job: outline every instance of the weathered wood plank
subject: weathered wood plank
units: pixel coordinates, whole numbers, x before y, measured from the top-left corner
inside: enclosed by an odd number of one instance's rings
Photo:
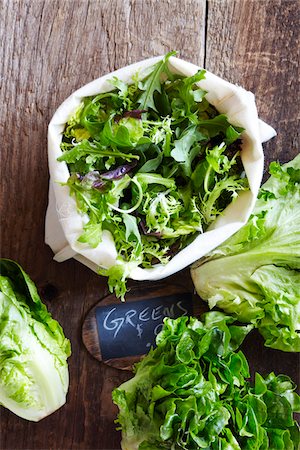
[[[272,160],[279,158],[282,163],[289,160],[299,152],[299,106],[296,99],[299,98],[299,53],[300,25],[299,2],[292,0],[237,0],[233,1],[219,0],[208,0],[208,14],[206,52],[206,65],[207,69],[254,92],[260,116],[269,123],[277,130],[278,136],[266,145],[266,165]]]
[[[74,260],[59,264],[52,261],[52,252],[44,243],[44,218],[47,204],[48,188],[47,145],[46,137],[47,125],[56,108],[73,91],[89,81],[124,65],[178,48],[182,57],[202,64],[204,59],[205,0],[166,1],[90,0],[4,0],[1,5],[0,49],[1,104],[0,115],[2,166],[1,177],[1,255],[19,261],[39,287],[53,316],[59,320],[72,343],[72,356],[70,360],[70,386],[67,404],[53,415],[36,424],[20,419],[1,407],[0,449],[120,449],[120,435],[115,430],[116,409],[111,402],[111,390],[128,377],[126,373],[101,365],[86,352],[81,341],[81,325],[86,312],[107,292],[106,280],[97,276]]]

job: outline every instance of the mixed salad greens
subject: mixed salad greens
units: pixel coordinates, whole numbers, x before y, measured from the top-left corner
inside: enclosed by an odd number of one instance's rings
[[[67,182],[71,195],[75,196],[79,212],[88,217],[79,241],[95,248],[101,242],[103,230],[108,230],[113,236],[118,254],[117,264],[109,268],[100,268],[99,273],[108,276],[110,289],[123,298],[126,291],[126,279],[135,267],[149,268],[158,263],[164,264],[177,252],[188,244],[208,227],[240,191],[248,188],[240,157],[242,129],[231,125],[224,114],[220,114],[205,98],[206,92],[196,84],[205,77],[205,71],[201,70],[193,76],[189,77],[171,73],[168,67],[168,60],[175,52],[170,52],[160,61],[144,73],[133,76],[133,84],[127,84],[116,78],[111,79],[112,91],[85,98],[66,125],[61,145],[63,153],[57,160],[68,163],[70,176]]]
[[[294,392],[295,386],[288,376],[271,373],[264,378],[256,372],[254,386],[248,381],[249,370],[246,358],[239,347],[252,326],[239,326],[233,323],[234,319],[220,312],[209,312],[202,316],[202,321],[192,318],[165,319],[163,329],[157,337],[157,348],[153,349],[135,368],[135,376],[113,391],[113,399],[120,409],[118,420],[122,430],[122,450],[204,449],[221,450],[291,450],[299,448],[300,440],[299,428],[293,417],[293,412],[300,411],[300,397]]]
[[[208,301],[210,308],[216,306],[241,321],[254,323],[265,339],[265,345],[285,351],[300,351],[300,153],[295,159],[282,166],[274,161],[270,165],[270,177],[260,190],[253,214],[246,225],[224,243],[194,265],[191,272],[195,287],[201,298]]]
[[[69,381],[67,359],[70,355],[70,342],[65,337],[61,326],[53,319],[40,298],[33,282],[16,262],[5,259],[0,259],[0,404],[7,408],[22,418],[33,421],[38,421],[55,411],[65,403]]]

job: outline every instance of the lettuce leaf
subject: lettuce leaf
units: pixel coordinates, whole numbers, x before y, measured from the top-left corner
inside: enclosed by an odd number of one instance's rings
[[[294,392],[296,387],[289,377],[272,373],[265,378],[256,373],[254,387],[248,382],[249,370],[247,361],[243,353],[238,349],[247,334],[252,329],[252,325],[243,326],[234,324],[234,319],[219,312],[211,312],[203,315],[201,321],[194,318],[181,317],[177,319],[165,319],[163,329],[157,337],[157,347],[135,366],[135,376],[113,391],[113,400],[119,408],[118,422],[122,431],[122,450],[202,449],[225,450],[290,448],[297,449],[299,444],[299,431],[292,414],[300,409],[299,396]]]
[[[233,315],[241,321],[254,323],[264,338],[266,346],[286,351],[300,351],[300,154],[294,160],[282,166],[274,161],[270,166],[271,178],[262,186],[253,214],[246,225],[223,244],[193,266],[191,274],[197,291],[201,298],[208,301],[210,308],[217,307]]]
[[[61,326],[53,319],[40,298],[33,282],[16,262],[5,259],[0,259],[0,404],[9,409],[19,416],[28,420],[38,421],[53,412],[65,403],[69,380],[68,373],[67,359],[70,355],[70,342],[65,337]]]
[[[138,104],[139,103],[142,110],[149,108],[153,109],[154,111],[158,111],[155,105],[154,96],[155,92],[161,93],[161,78],[163,73],[166,73],[170,76],[168,69],[167,63],[170,57],[176,55],[176,52],[172,51],[165,55],[163,59],[157,63],[150,69],[151,71],[149,75],[145,79],[139,83],[139,87],[142,92],[138,100]]]

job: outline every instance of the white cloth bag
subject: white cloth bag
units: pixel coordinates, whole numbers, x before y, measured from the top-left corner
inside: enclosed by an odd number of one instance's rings
[[[277,134],[270,126],[258,119],[254,95],[240,87],[232,84],[207,71],[205,79],[196,84],[208,92],[205,98],[221,113],[225,113],[230,123],[245,129],[242,136],[243,143],[241,156],[245,171],[249,181],[250,190],[242,193],[228,206],[214,224],[205,233],[201,234],[189,245],[178,253],[165,265],[158,264],[150,269],[135,268],[130,274],[130,278],[137,280],[158,280],[166,277],[188,266],[222,243],[244,225],[252,211],[261,181],[264,161],[261,144]],[[159,61],[163,57],[156,57],[130,65],[93,81],[73,93],[56,111],[49,125],[48,132],[48,154],[50,175],[49,198],[49,203],[46,215],[45,234],[45,241],[55,253],[54,260],[61,262],[73,257],[96,272],[99,266],[106,268],[116,264],[117,253],[112,235],[108,231],[104,231],[102,242],[95,248],[91,248],[87,245],[77,241],[88,218],[78,212],[75,199],[69,195],[69,187],[60,185],[67,181],[70,174],[66,163],[56,161],[62,153],[60,146],[65,125],[81,102],[83,98],[112,90],[112,85],[108,82],[113,76],[130,83],[132,75],[145,69]],[[193,75],[198,71],[199,67],[172,56],[169,60],[169,67],[171,71],[189,76]]]

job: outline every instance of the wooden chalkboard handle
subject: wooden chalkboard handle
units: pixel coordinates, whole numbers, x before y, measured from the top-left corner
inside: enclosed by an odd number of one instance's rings
[[[82,330],[82,336],[83,342],[87,350],[93,357],[102,362],[113,367],[124,370],[132,370],[133,364],[139,361],[143,355],[131,356],[119,358],[103,360],[101,352],[96,316],[96,310],[99,306],[120,305],[120,300],[113,294],[111,294],[101,300],[88,312],[83,323]],[[207,310],[207,306],[200,299],[196,294],[192,293],[190,289],[180,284],[175,284],[169,285],[161,283],[144,283],[142,282],[130,289],[130,290],[126,296],[126,302],[146,301],[144,300],[160,297],[164,297],[176,294],[181,294],[189,292],[193,294],[192,305],[193,303],[193,316],[198,317]]]

